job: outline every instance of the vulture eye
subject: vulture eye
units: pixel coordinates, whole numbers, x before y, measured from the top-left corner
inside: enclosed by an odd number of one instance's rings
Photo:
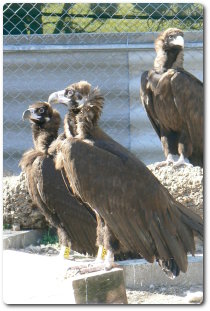
[[[41,114],[44,113],[45,109],[41,107],[39,110],[39,111]]]
[[[172,39],[174,37],[171,35],[170,34],[169,39]]]
[[[67,93],[68,96],[72,96],[74,94],[73,90],[69,90]]]

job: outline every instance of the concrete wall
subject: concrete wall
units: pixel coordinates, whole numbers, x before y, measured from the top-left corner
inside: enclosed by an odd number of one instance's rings
[[[164,159],[160,142],[150,124],[140,102],[139,96],[140,78],[143,71],[152,68],[155,55],[153,44],[156,33],[143,33],[139,34],[90,34],[52,35],[40,36],[36,35],[26,36],[4,36],[4,82],[3,86],[4,96],[4,174],[19,174],[18,162],[23,152],[32,146],[30,125],[21,120],[22,112],[33,102],[39,100],[47,100],[50,93],[64,88],[69,84],[83,79],[89,81],[94,87],[98,85],[105,97],[105,105],[100,123],[102,128],[115,139],[136,154],[146,165]],[[185,68],[203,81],[203,40],[201,32],[190,32],[185,34]],[[57,107],[63,117],[65,113],[65,108]]]

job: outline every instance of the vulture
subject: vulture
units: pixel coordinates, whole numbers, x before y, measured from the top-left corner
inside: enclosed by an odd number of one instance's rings
[[[26,175],[29,193],[33,202],[40,210],[51,225],[56,228],[61,246],[61,256],[68,257],[68,253],[64,252],[70,247],[74,250],[80,253],[87,253],[95,256],[97,249],[95,245],[96,235],[96,219],[95,214],[91,208],[86,204],[78,200],[74,195],[69,187],[67,188],[66,178],[64,173],[55,169],[54,156],[49,154],[49,150],[52,144],[57,138],[61,119],[59,113],[46,102],[36,102],[30,106],[23,114],[23,120],[30,120],[32,129],[34,148],[24,153],[20,162],[20,166]],[[62,135],[57,139],[61,141]]]
[[[60,244],[62,245],[61,250],[61,256],[68,257],[68,250],[70,247],[74,250],[83,254],[87,253],[95,256],[97,252],[96,241],[96,235],[97,225],[96,218],[97,216],[93,210],[79,198],[74,195],[69,185],[64,171],[56,170],[55,161],[57,155],[57,151],[65,138],[64,132],[58,136],[58,132],[60,125],[60,116],[58,112],[52,108],[50,104],[46,102],[36,102],[27,109],[23,114],[23,120],[30,120],[32,127],[32,133],[34,145],[34,149],[27,151],[23,156],[20,162],[21,168],[26,174],[29,192],[34,204],[39,207],[48,222],[57,229]],[[120,245],[119,250],[115,257],[117,260],[121,260],[131,258],[140,258],[139,254],[131,252],[127,248]],[[102,251],[105,251],[101,246],[97,255],[97,262],[102,261],[103,256]],[[100,234],[98,234],[97,241],[98,245],[102,245]],[[103,228],[104,224],[102,221],[101,225]]]
[[[194,237],[203,238],[203,221],[199,216],[175,200],[168,191],[140,160],[128,150],[115,141],[100,129],[98,122],[103,109],[104,99],[97,87],[93,89],[87,81],[80,81],[69,86],[65,89],[51,94],[48,100],[50,104],[64,104],[69,108],[65,117],[64,124],[66,138],[60,147],[56,161],[57,169],[64,170],[70,187],[75,195],[90,206],[97,216],[97,229],[101,236],[103,244],[107,252],[104,265],[104,269],[110,269],[115,265],[114,254],[117,250],[119,243],[123,245],[132,252],[139,254],[152,264],[156,260],[167,275],[172,279],[181,272],[186,272],[188,264],[187,253],[194,255],[195,249]]]
[[[203,113],[203,83],[190,73],[183,69],[184,49],[184,40],[182,31],[175,28],[169,28],[158,36],[155,42],[156,57],[154,61],[154,67],[149,71],[144,72],[141,77],[141,86],[140,93],[141,101],[145,109],[149,119],[158,136],[161,141],[166,160],[157,165],[167,165],[171,163],[175,166],[186,164],[190,164],[185,162],[186,157],[192,165],[203,167],[203,124],[204,120]],[[179,155],[179,159],[175,162],[172,155]]]

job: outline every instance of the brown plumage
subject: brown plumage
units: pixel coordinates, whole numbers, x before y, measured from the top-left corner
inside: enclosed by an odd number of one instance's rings
[[[141,77],[141,87],[140,94],[142,103],[146,111],[150,121],[153,127],[161,140],[165,156],[167,159],[166,163],[173,162],[172,154],[179,154],[180,158],[174,165],[179,165],[184,163],[184,158],[188,158],[191,164],[203,167],[203,83],[191,74],[183,69],[184,45],[183,32],[175,28],[170,28],[159,35],[155,42],[155,48],[157,55],[154,62],[154,69],[144,72]]]
[[[157,259],[162,268],[170,277],[177,276],[180,270],[186,273],[187,267],[187,252],[195,252],[194,233],[203,236],[203,223],[200,217],[176,201],[141,161],[126,149],[112,139],[99,128],[98,123],[104,100],[99,91],[92,91],[90,86],[87,82],[83,81],[68,87],[64,90],[51,94],[48,100],[52,103],[64,103],[70,108],[65,120],[65,126],[71,134],[63,143],[61,147],[62,163],[72,190],[83,202],[87,202],[91,208],[95,210],[106,229],[102,232],[105,246],[111,253],[116,251],[112,244],[112,240],[119,242],[132,252],[138,253],[151,263]],[[91,102],[88,95],[82,95],[82,85],[89,85],[89,94],[91,94]],[[80,133],[81,126],[77,127],[77,119],[89,125],[83,124],[84,131]],[[70,124],[75,124],[72,132]],[[90,126],[91,120],[95,121]]]
[[[60,114],[55,110],[46,102],[37,102],[32,105],[24,112],[23,117],[29,119],[32,125],[32,132],[35,149],[30,150],[23,155],[20,163],[22,170],[26,173],[29,192],[32,199],[44,215],[49,223],[57,229],[60,244],[68,246],[70,241],[72,249],[81,253],[87,253],[95,255],[97,250],[95,245],[96,235],[96,221],[95,214],[87,205],[77,200],[69,187],[67,190],[64,172],[57,171],[55,168],[54,157],[48,153],[50,146],[53,155],[53,147],[56,148],[56,143],[62,142],[64,135],[60,135],[57,141],[58,131],[60,124]],[[52,142],[54,143],[52,147]]]

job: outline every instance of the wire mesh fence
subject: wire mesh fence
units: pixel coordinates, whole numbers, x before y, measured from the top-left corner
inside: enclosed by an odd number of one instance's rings
[[[108,3],[91,3],[87,4],[81,3],[65,3],[61,4],[39,3],[26,3],[22,4],[14,3],[10,3],[4,5],[4,35],[31,34],[49,34],[95,32],[138,32],[159,31],[164,28],[173,27],[178,27],[185,30],[201,30],[203,25],[203,8],[201,4],[191,3],[182,4],[176,3],[172,4],[166,3],[136,3],[132,4]]]
[[[6,3],[3,10],[4,57],[4,176],[19,173],[18,162],[23,152],[33,146],[30,131],[30,125],[21,121],[22,112],[33,102],[37,100],[47,100],[49,94],[79,80],[87,80],[94,86],[98,85],[106,99],[101,125],[112,137],[134,152],[147,164],[160,158],[162,154],[160,143],[153,132],[140,104],[139,97],[139,83],[141,72],[152,67],[154,58],[153,43],[156,33],[170,27],[178,27],[190,34],[189,41],[196,44],[202,40],[203,22],[203,5],[192,3],[183,4],[151,3],[131,3],[127,4],[111,3],[55,3]],[[189,50],[188,55],[194,65],[190,67],[190,71],[202,80],[202,47],[195,50]],[[63,117],[65,110],[58,108]]]

